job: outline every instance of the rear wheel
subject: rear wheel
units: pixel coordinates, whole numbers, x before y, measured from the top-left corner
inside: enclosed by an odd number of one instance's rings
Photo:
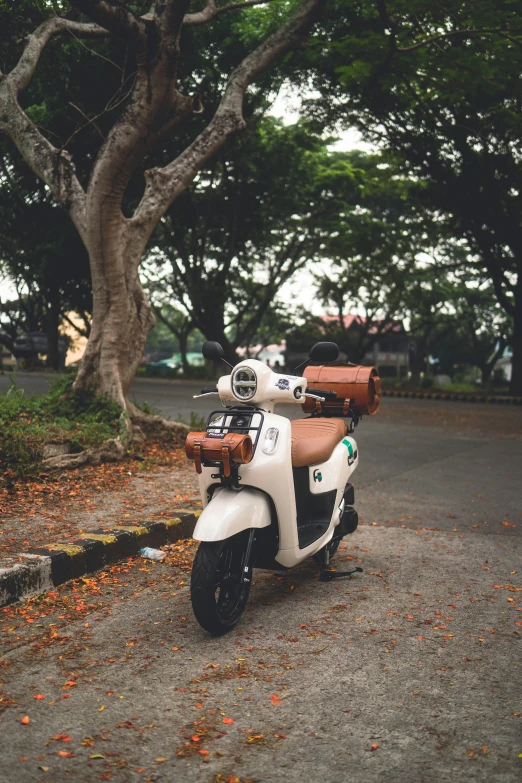
[[[223,634],[232,628],[242,615],[248,600],[251,581],[251,571],[249,563],[249,540],[251,531],[247,530],[223,541],[213,542],[200,542],[193,564],[191,579],[191,596],[193,611],[198,622],[206,630],[215,635]]]

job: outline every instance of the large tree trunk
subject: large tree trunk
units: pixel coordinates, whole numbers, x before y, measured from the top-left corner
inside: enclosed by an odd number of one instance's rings
[[[414,341],[413,346],[410,350],[409,359],[409,367],[411,374],[410,381],[410,385],[416,387],[420,386],[422,373],[425,372],[426,366],[426,358],[427,352],[423,344]]]
[[[515,291],[514,324],[512,342],[512,374],[510,384],[510,394],[514,396],[522,396],[522,263],[519,263],[517,281]]]
[[[179,349],[181,357],[182,367],[184,376],[188,377],[190,370],[190,366],[188,360],[187,354],[188,350],[188,342],[189,332],[182,328],[178,336]]]
[[[145,346],[147,334],[155,321],[150,305],[139,282],[138,269],[145,247],[160,218],[232,135],[245,126],[242,110],[246,88],[290,51],[303,45],[326,0],[304,0],[279,28],[243,58],[229,76],[214,116],[196,138],[167,165],[146,170],[143,197],[130,219],[123,216],[124,197],[129,180],[146,156],[170,137],[177,126],[202,109],[200,97],[181,94],[178,87],[181,27],[206,23],[224,12],[266,2],[262,0],[250,0],[218,7],[213,0],[207,0],[202,10],[188,14],[190,0],[168,0],[154,4],[143,18],[122,4],[100,0],[72,0],[72,5],[86,15],[90,22],[78,22],[52,14],[29,37],[17,65],[7,74],[0,73],[0,131],[11,137],[28,166],[49,188],[55,199],[68,211],[89,253],[93,287],[93,327],[74,387],[76,391],[88,391],[105,394],[132,413],[133,407],[126,399]],[[126,42],[127,52],[136,64],[136,77],[121,114],[106,136],[93,165],[86,192],[80,183],[70,153],[53,145],[25,113],[18,99],[29,85],[45,46],[55,37],[67,34],[82,38],[116,37]],[[227,357],[234,351],[226,339],[223,344]],[[189,72],[184,73],[184,81],[190,82]]]
[[[221,344],[224,350],[224,357],[227,362],[234,366],[238,362],[239,358],[236,352],[236,346],[226,337],[224,319],[225,307],[224,302],[220,302],[216,297],[214,301],[207,300],[201,308],[193,313],[193,320],[195,325],[203,334],[208,341],[215,341]]]
[[[489,363],[485,364],[478,365],[481,373],[481,387],[485,390],[489,384],[493,367]]]
[[[58,291],[53,291],[51,297],[50,305],[47,317],[47,354],[46,365],[55,370],[59,370],[61,364],[59,350],[59,334],[60,312],[60,300]]]
[[[107,396],[119,403],[123,409],[127,409],[127,397],[134,377],[143,355],[148,333],[155,321],[151,306],[139,281],[138,272],[139,259],[130,264],[125,244],[118,250],[117,243],[113,243],[110,256],[105,252],[91,254],[91,270],[93,286],[93,324],[87,347],[74,386],[75,392],[88,391]]]

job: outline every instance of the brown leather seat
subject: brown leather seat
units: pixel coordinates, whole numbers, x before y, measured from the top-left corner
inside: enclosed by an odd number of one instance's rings
[[[335,447],[347,433],[347,424],[344,420],[335,418],[316,418],[295,420],[291,422],[291,445],[292,467],[302,467],[320,463],[329,459]]]

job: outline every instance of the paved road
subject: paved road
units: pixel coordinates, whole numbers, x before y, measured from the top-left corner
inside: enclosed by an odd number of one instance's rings
[[[131,398],[139,402],[146,402],[164,415],[175,419],[180,415],[187,420],[190,416],[191,411],[200,412],[203,416],[214,408],[208,397],[201,400],[193,400],[191,395],[199,393],[202,387],[202,382],[182,381],[175,381],[163,379],[145,378],[139,378],[134,381],[131,392]],[[18,373],[15,377],[17,388],[24,389],[25,395],[39,395],[44,393],[48,390],[53,379],[52,375],[41,373]],[[0,392],[6,392],[10,387],[12,375],[0,375]]]
[[[40,781],[177,781],[278,783],[283,781],[441,783],[476,781],[514,783],[522,777],[522,678],[520,648],[522,637],[521,411],[514,409],[388,400],[377,418],[363,421],[357,433],[362,462],[355,477],[357,505],[364,524],[344,544],[336,565],[361,564],[365,573],[347,581],[319,584],[314,566],[307,563],[279,580],[269,572],[257,572],[247,613],[237,631],[225,638],[211,639],[196,624],[191,614],[188,585],[191,551],[173,551],[163,564],[136,561],[1,614],[0,696],[9,707],[0,713],[0,782],[9,783]],[[135,391],[176,416],[190,384],[139,380]]]

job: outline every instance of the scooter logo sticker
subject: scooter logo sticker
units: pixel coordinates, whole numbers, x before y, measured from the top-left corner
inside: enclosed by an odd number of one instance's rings
[[[354,455],[354,450],[352,445],[350,441],[346,439],[343,439],[342,443],[347,447],[348,451],[348,465],[352,465],[353,464],[355,460]]]
[[[313,476],[314,482],[321,482],[322,480],[322,475],[319,469],[315,469],[313,472]]]
[[[290,386],[289,384],[289,380],[285,378],[280,378],[275,384],[275,386],[279,388],[281,390],[289,390]]]

